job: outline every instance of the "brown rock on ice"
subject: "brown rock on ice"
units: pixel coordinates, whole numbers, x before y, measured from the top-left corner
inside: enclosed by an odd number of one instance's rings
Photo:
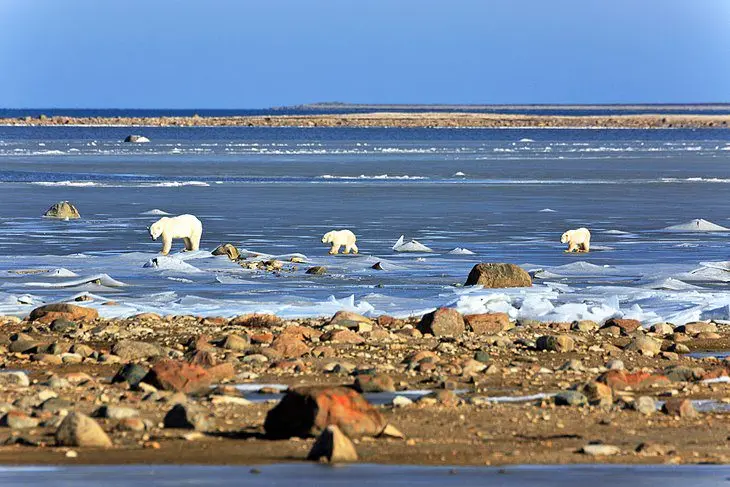
[[[602,329],[608,329],[612,327],[616,327],[620,330],[622,334],[627,335],[641,328],[641,322],[637,320],[629,319],[623,319],[613,318],[608,320],[607,320],[601,328]]]
[[[55,434],[56,442],[58,446],[95,447],[112,447],[112,442],[108,436],[100,426],[91,418],[81,413],[75,412],[70,412],[64,419],[58,428]]]
[[[240,253],[238,249],[234,245],[230,243],[220,244],[216,249],[215,248],[212,252],[213,255],[226,255],[229,259],[234,261],[240,259]]]
[[[71,203],[67,201],[61,201],[53,205],[45,212],[43,216],[45,217],[61,219],[77,219],[81,217],[76,207]]]
[[[465,285],[481,285],[486,288],[499,288],[528,287],[532,287],[532,280],[529,274],[525,270],[514,264],[500,263],[480,263],[473,267],[468,276]]]
[[[429,333],[435,336],[461,336],[465,330],[465,324],[462,315],[454,309],[450,308],[440,308],[423,316],[417,328],[423,333]]]
[[[318,461],[323,458],[330,463],[334,463],[357,462],[358,456],[355,447],[351,440],[335,425],[331,425],[326,427],[316,440],[307,457],[307,460]]]
[[[387,423],[381,414],[361,395],[353,389],[345,387],[312,386],[290,389],[282,399],[267,415],[264,426],[267,435],[276,438],[303,437],[319,435],[327,426],[336,425],[349,437],[376,436],[382,433]]]
[[[70,321],[92,321],[98,318],[99,315],[96,309],[84,307],[76,305],[64,303],[55,303],[38,307],[31,311],[29,318],[32,321],[39,321],[43,323],[49,324],[55,320],[61,318]]]
[[[497,333],[501,331],[509,329],[510,325],[509,316],[505,313],[484,313],[482,314],[474,314],[464,315],[463,318],[468,329],[474,333],[487,335]]]

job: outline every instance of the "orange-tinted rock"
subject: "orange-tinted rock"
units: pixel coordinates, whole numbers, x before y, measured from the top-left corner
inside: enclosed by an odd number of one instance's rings
[[[250,335],[250,339],[253,344],[268,344],[272,343],[274,338],[272,333],[268,332],[260,332],[262,333],[257,333]]]
[[[329,321],[328,325],[334,325],[346,328],[357,329],[360,323],[364,323],[372,325],[374,323],[371,319],[359,314],[352,312],[341,310],[336,313]]]
[[[310,340],[314,338],[319,338],[322,334],[322,332],[309,327],[299,325],[287,326],[282,332],[280,336],[284,336],[285,335],[300,339],[301,340]]]
[[[686,418],[693,418],[699,416],[691,401],[685,398],[671,398],[666,401],[662,407],[662,412],[668,415]]]
[[[349,437],[376,436],[382,433],[386,426],[386,422],[382,415],[355,390],[345,387],[314,386],[290,389],[284,397],[267,415],[264,425],[267,435],[276,438],[282,438],[315,436],[321,433],[327,426],[334,425]]]
[[[604,383],[615,390],[623,390],[630,386],[633,389],[644,388],[649,387],[655,384],[668,384],[671,382],[666,376],[658,374],[653,374],[641,371],[630,373],[623,370],[609,370],[600,376],[596,381]]]
[[[726,376],[730,376],[730,371],[726,368],[722,367],[718,367],[710,370],[705,371],[701,376],[701,380],[714,379]]]
[[[377,324],[382,327],[388,329],[396,328],[402,326],[403,321],[388,315],[382,315],[377,318]]]
[[[304,342],[295,335],[286,335],[282,334],[273,341],[269,349],[275,352],[284,358],[297,358],[310,352],[310,348]]]
[[[642,327],[640,321],[632,319],[623,319],[613,318],[608,320],[601,328],[618,327],[622,333],[627,335],[633,332]]]
[[[365,342],[364,338],[358,334],[350,330],[333,330],[322,335],[320,339],[325,342],[341,343],[348,344],[360,344]]]
[[[424,315],[418,326],[421,333],[430,333],[435,336],[461,336],[465,330],[465,325],[463,317],[459,312],[452,308],[440,308],[430,313]]]
[[[463,319],[468,329],[475,333],[482,334],[494,334],[509,328],[510,323],[509,316],[505,313],[485,313],[481,314],[476,314],[464,315]]]
[[[465,284],[466,286],[477,285],[481,285],[486,288],[499,288],[528,287],[532,287],[532,280],[529,274],[525,270],[514,264],[498,263],[481,263],[474,266],[469,274]]]
[[[178,392],[189,393],[201,392],[208,389],[215,379],[207,370],[200,366],[172,360],[166,359],[158,361],[142,381],[162,390],[170,390]]]
[[[42,306],[35,309],[30,313],[30,320],[34,321],[38,321],[49,324],[56,319],[62,318],[71,321],[92,321],[98,318],[98,312],[96,309],[63,303],[56,303]]]

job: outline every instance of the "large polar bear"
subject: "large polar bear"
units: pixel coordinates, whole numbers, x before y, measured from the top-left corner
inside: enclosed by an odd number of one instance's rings
[[[322,238],[322,243],[331,243],[331,248],[328,254],[337,255],[341,246],[345,247],[344,253],[349,254],[352,250],[356,255],[359,251],[359,250],[356,244],[356,236],[352,231],[344,229],[342,230],[334,230],[326,233]]]
[[[175,217],[165,217],[161,218],[149,227],[149,233],[153,241],[162,236],[163,246],[161,254],[166,255],[170,252],[173,239],[180,238],[184,240],[186,251],[198,251],[202,232],[202,224],[198,218],[193,215],[186,214]]]
[[[566,252],[590,252],[590,242],[591,236],[590,231],[586,228],[582,227],[574,230],[569,230],[562,234],[561,239],[561,243],[566,243],[569,245]]]

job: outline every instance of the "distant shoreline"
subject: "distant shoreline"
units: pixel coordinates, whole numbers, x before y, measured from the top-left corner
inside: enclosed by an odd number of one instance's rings
[[[713,128],[726,129],[730,127],[730,115],[706,114],[646,114],[576,115],[545,115],[500,113],[434,112],[414,112],[343,113],[337,114],[229,116],[168,116],[146,117],[86,117],[52,116],[0,118],[0,125],[9,126],[129,126],[152,127],[217,127],[241,126],[256,127],[368,127],[391,128],[630,128],[634,129],[669,128]]]

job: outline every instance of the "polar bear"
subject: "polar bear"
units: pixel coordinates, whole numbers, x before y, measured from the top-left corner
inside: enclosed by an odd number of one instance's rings
[[[186,214],[175,217],[163,217],[158,220],[149,227],[149,234],[153,240],[157,240],[158,237],[162,237],[163,247],[160,254],[166,255],[170,252],[173,239],[180,238],[184,239],[185,251],[198,251],[202,232],[202,224],[198,218],[193,215]]]
[[[349,254],[352,250],[356,255],[359,251],[359,250],[356,244],[356,236],[352,231],[344,229],[342,230],[334,230],[326,233],[321,239],[322,243],[331,243],[331,248],[328,254],[337,255],[341,246],[345,247],[344,253]]]
[[[561,243],[568,243],[568,248],[565,252],[584,252],[586,253],[590,251],[590,242],[591,236],[590,231],[586,228],[582,227],[574,230],[569,230],[562,234],[561,239]]]

